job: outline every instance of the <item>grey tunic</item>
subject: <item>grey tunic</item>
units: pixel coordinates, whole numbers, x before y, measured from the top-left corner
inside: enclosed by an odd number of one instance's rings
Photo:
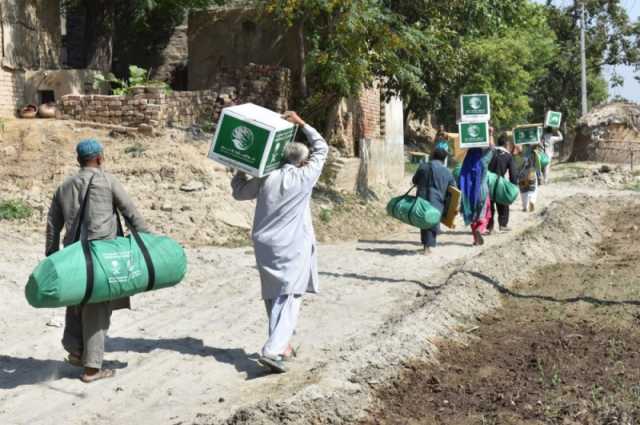
[[[313,128],[307,125],[302,129],[311,145],[311,154],[308,164],[299,168],[289,164],[262,179],[249,179],[243,174],[237,174],[232,181],[233,197],[237,200],[257,200],[252,236],[257,264],[260,272],[263,299],[274,299],[280,296],[292,294],[299,295],[307,292],[318,293],[318,279],[316,245],[310,206],[312,191],[320,176],[328,154],[328,145],[322,136]]]
[[[80,221],[79,212],[90,180],[94,176],[91,189],[88,207],[85,216],[88,240],[97,240],[114,239],[117,235],[116,207],[126,217],[139,232],[148,232],[144,220],[135,207],[125,190],[115,177],[97,168],[84,167],[74,176],[67,178],[57,190],[54,195],[48,215],[46,234],[46,252],[47,256],[59,250],[61,232],[64,227],[66,231],[63,242],[64,247],[71,244],[75,236],[77,227]]]

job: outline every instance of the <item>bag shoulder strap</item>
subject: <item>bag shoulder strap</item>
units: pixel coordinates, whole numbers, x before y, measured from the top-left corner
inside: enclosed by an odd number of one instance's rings
[[[83,199],[81,203],[81,207],[78,213],[77,218],[76,231],[74,237],[73,242],[76,242],[80,240],[82,227],[85,223],[84,217],[86,212],[87,207],[90,193],[91,186],[95,177],[95,173],[90,179],[84,194]]]
[[[147,247],[139,233],[135,228],[127,217],[123,215],[128,228],[133,237],[137,244],[143,256],[148,272],[148,280],[147,291],[153,290],[155,285],[156,276],[155,269],[150,253]]]
[[[78,222],[74,241],[80,240],[80,238],[86,265],[86,276],[87,278],[85,292],[84,296],[81,302],[81,306],[87,304],[90,299],[93,292],[95,279],[94,276],[94,266],[90,243],[88,240],[88,231],[82,235],[82,227],[86,225],[85,216],[89,203],[91,186],[92,185],[95,174],[94,174],[89,181],[84,197],[80,211],[79,210]]]

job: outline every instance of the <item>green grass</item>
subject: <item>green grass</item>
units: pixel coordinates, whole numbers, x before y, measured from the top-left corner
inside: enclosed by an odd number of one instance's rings
[[[27,218],[32,215],[32,209],[26,205],[23,201],[19,200],[8,200],[4,201],[0,201],[0,220],[18,220]]]
[[[124,151],[124,152],[132,157],[137,158],[142,157],[146,149],[143,145],[138,142],[137,141],[134,145],[127,147]]]
[[[319,216],[320,220],[325,223],[329,223],[331,221],[332,217],[332,210],[328,208],[322,208]]]
[[[635,181],[635,182],[629,184],[625,186],[625,190],[629,190],[633,191],[640,192],[640,183],[639,181]]]

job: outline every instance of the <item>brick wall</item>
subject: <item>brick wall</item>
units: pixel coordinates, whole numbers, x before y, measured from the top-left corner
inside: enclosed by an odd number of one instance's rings
[[[380,139],[381,135],[381,95],[380,90],[376,87],[364,89],[358,99],[358,103],[360,116],[358,120],[359,122],[359,133],[360,138],[370,139],[374,141]]]
[[[276,111],[283,111],[287,109],[290,90],[289,83],[289,74],[287,70],[273,67],[252,65],[246,69],[218,74],[213,88],[207,90],[180,92],[165,92],[156,88],[135,88],[127,96],[85,95],[71,95],[62,97],[59,101],[58,114],[59,118],[135,127],[145,124],[157,128],[169,126],[188,127],[195,124],[216,123],[223,107],[251,102]]]
[[[24,72],[20,71],[12,71],[0,67],[0,117],[15,117],[18,107],[22,106],[22,102],[24,91]]]

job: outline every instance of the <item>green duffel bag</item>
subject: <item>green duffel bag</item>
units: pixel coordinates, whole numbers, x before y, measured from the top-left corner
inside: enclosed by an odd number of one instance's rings
[[[388,214],[406,224],[423,229],[430,229],[436,226],[441,221],[441,213],[426,200],[416,196],[409,195],[415,186],[402,196],[392,198],[387,205],[386,209]]]
[[[549,165],[550,163],[550,159],[548,155],[544,152],[540,151],[539,153],[538,151],[538,156],[541,169],[543,169]]]
[[[126,237],[119,237],[113,240],[79,241],[68,246],[41,261],[29,278],[24,292],[30,305],[37,308],[61,307],[116,300],[146,291],[174,286],[184,278],[187,268],[186,256],[183,248],[169,237],[143,233],[135,233]]]
[[[488,184],[490,192],[490,197],[492,201],[502,205],[511,205],[516,201],[519,194],[519,190],[518,186],[512,183],[507,179],[492,172],[488,172]]]
[[[462,163],[463,162],[459,162],[455,167],[453,170],[452,174],[453,174],[455,180],[458,181],[461,173]]]

